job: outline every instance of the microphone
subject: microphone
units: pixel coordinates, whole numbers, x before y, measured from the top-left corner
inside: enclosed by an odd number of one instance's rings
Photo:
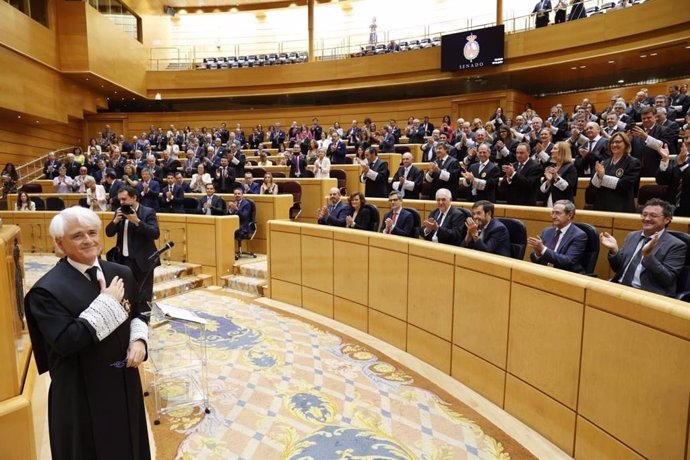
[[[158,257],[163,253],[167,251],[172,248],[175,244],[172,240],[163,246],[154,253],[149,256],[147,260],[153,260]]]

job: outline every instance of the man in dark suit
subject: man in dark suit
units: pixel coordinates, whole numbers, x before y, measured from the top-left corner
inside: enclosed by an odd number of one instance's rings
[[[465,219],[465,225],[467,229],[466,235],[461,244],[462,247],[503,256],[507,257],[511,257],[511,246],[509,233],[505,225],[496,219],[493,219],[494,207],[492,202],[481,200],[474,203],[472,209],[473,217]]]
[[[383,198],[387,196],[388,182],[389,174],[388,163],[378,158],[378,153],[375,147],[368,147],[364,153],[368,164],[361,164],[360,168],[362,172],[360,176],[360,181],[365,184],[365,197],[369,198],[374,197]]]
[[[690,148],[690,130],[685,132],[684,141],[681,145],[680,151],[675,160],[670,160],[670,153],[668,148],[662,148],[660,151],[662,158],[659,169],[656,175],[656,181],[658,185],[668,185],[667,197],[667,201],[675,206],[674,216],[679,216],[690,217],[690,168],[687,163],[688,159],[688,152]]]
[[[209,184],[205,185],[206,195],[199,200],[198,211],[199,209],[203,215],[212,215],[217,216],[226,214],[226,204],[223,199],[215,194],[215,189],[213,184]]]
[[[56,158],[55,153],[50,152],[47,159],[44,164],[43,172],[46,179],[50,179],[51,180],[58,176],[61,163]]]
[[[670,98],[669,106],[675,109],[678,114],[682,117],[688,113],[688,109],[690,109],[690,95],[680,93],[678,85],[674,84],[669,86],[669,100]]]
[[[304,176],[307,171],[307,162],[305,156],[301,153],[300,148],[296,146],[297,147],[293,147],[293,151],[291,155],[287,161],[287,165],[289,166],[289,177],[294,178],[304,177]]]
[[[423,172],[413,165],[414,157],[410,152],[407,152],[402,155],[402,163],[403,163],[395,174],[391,185],[393,190],[398,191],[402,197],[412,199],[418,199],[420,194],[423,178]]]
[[[80,174],[80,170],[81,164],[75,161],[75,155],[72,153],[67,153],[66,160],[64,165],[66,170],[66,175],[73,179]]]
[[[532,262],[573,272],[584,274],[586,269],[582,266],[583,257],[587,242],[587,236],[585,232],[573,224],[576,210],[575,205],[567,200],[560,200],[553,205],[552,216],[553,226],[543,230],[540,236],[528,238],[527,243],[533,250],[530,255]]]
[[[655,118],[656,120],[656,124],[664,128],[668,131],[668,140],[670,141],[667,146],[671,155],[677,155],[678,151],[678,143],[680,128],[675,119],[669,119],[667,116],[667,109],[663,107],[657,107]]]
[[[500,176],[500,172],[498,166],[489,160],[490,154],[490,150],[487,144],[482,143],[477,148],[478,162],[470,165],[469,171],[462,173],[465,187],[471,187],[471,193],[474,201],[484,200],[492,202],[495,202],[496,187]]]
[[[189,182],[185,181],[182,173],[178,171],[175,175],[175,182],[177,186],[181,189],[183,193],[192,193],[191,186],[190,188]]]
[[[149,168],[143,168],[141,174],[141,180],[136,187],[139,202],[144,206],[152,209],[156,211],[159,209],[159,203],[158,199],[160,191],[160,184],[152,178]]]
[[[179,169],[181,165],[178,160],[174,159],[170,156],[170,152],[166,150],[160,153],[162,157],[160,161],[160,165],[162,172],[162,177],[167,177],[168,172],[175,172]]]
[[[238,149],[236,144],[231,144],[227,157],[229,163],[229,167],[234,168],[235,172],[235,177],[243,177],[246,161],[246,156]],[[214,166],[220,166],[222,163],[222,157],[217,164],[214,162]]]
[[[439,143],[436,147],[436,160],[430,163],[430,167],[424,176],[424,180],[431,183],[431,189],[430,194],[435,195],[437,190],[444,188],[449,190],[452,195],[452,199],[458,198],[459,189],[460,165],[457,159],[451,157],[448,153],[448,148],[446,144]]]
[[[51,383],[48,415],[51,452],[54,459],[77,458],[150,458],[146,417],[138,366],[145,360],[148,335],[147,304],[138,300],[136,283],[129,268],[98,259],[101,248],[101,222],[99,217],[89,209],[75,206],[63,210],[52,219],[51,234],[56,245],[65,256],[31,288],[25,299],[25,313],[38,373],[50,372]],[[115,368],[114,360],[122,363]]]
[[[600,128],[598,124],[594,122],[587,122],[585,129],[585,136],[588,140],[584,144],[575,151],[573,156],[579,177],[589,177],[593,174],[595,166],[597,162],[602,162],[610,156],[608,152],[608,139],[600,135]]]
[[[461,210],[451,206],[452,196],[450,190],[442,188],[437,191],[435,195],[438,208],[432,211],[427,219],[423,222],[422,227],[423,235],[426,240],[445,244],[449,244],[459,246],[464,238],[466,229],[465,224],[466,214]]]
[[[420,125],[423,131],[423,136],[426,137],[431,136],[435,128],[433,124],[429,121],[429,117],[425,116],[422,123]]]
[[[329,199],[330,203],[318,210],[318,223],[322,225],[327,225],[341,227],[345,227],[346,223],[346,218],[349,214],[349,206],[341,201],[341,195],[338,187],[330,188]]]
[[[271,143],[271,148],[277,149],[279,145],[285,142],[286,133],[281,129],[281,124],[277,121],[269,132],[269,140]]]
[[[115,211],[114,218],[106,227],[105,232],[108,237],[117,236],[118,257],[116,261],[129,267],[132,271],[143,300],[151,302],[153,289],[153,275],[151,271],[161,264],[160,259],[156,257],[149,259],[156,251],[155,240],[159,238],[160,234],[155,210],[139,203],[138,198],[140,194],[130,186],[124,186],[117,195],[121,206]]]
[[[535,18],[535,27],[537,28],[546,27],[549,23],[549,17],[551,9],[552,9],[550,0],[539,0],[535,6],[532,13],[536,15]]]
[[[668,130],[658,125],[655,118],[656,110],[654,107],[646,107],[641,110],[640,115],[642,122],[642,127],[638,126],[634,126],[631,131],[632,156],[640,160],[641,166],[640,177],[654,177],[659,167],[661,158],[659,154],[659,149],[665,144],[669,145],[671,141],[668,135]]]
[[[388,196],[389,201],[392,209],[384,215],[380,231],[382,233],[410,237],[414,236],[414,218],[411,212],[403,208],[403,200],[401,195],[397,191],[392,191]]]
[[[535,160],[529,157],[529,144],[523,142],[519,144],[516,149],[516,163],[509,165],[504,165],[502,169],[505,176],[501,179],[500,186],[506,190],[507,203],[512,205],[535,206],[543,169]]]
[[[331,136],[331,142],[328,148],[327,156],[330,158],[332,164],[346,164],[346,155],[347,151],[345,143],[340,139],[337,132],[333,132]]]
[[[160,207],[160,212],[185,214],[184,205],[184,192],[181,186],[176,184],[175,179],[175,175],[172,171],[168,171],[166,178],[166,186],[161,190]]]
[[[240,222],[239,228],[235,234],[235,239],[237,240],[239,236],[248,236],[251,232],[250,227],[252,216],[250,200],[244,198],[242,188],[236,188],[234,191],[234,201],[229,203],[229,207],[228,214],[239,216]]]
[[[642,230],[631,232],[627,235],[623,247],[619,249],[616,239],[604,231],[600,236],[600,243],[609,250],[608,259],[610,266],[616,273],[612,281],[639,289],[667,296],[675,296],[677,284],[677,277],[685,262],[686,244],[668,233],[667,228],[672,220],[673,206],[662,200],[655,198],[647,201],[642,212]]]
[[[382,153],[393,153],[395,150],[394,146],[395,144],[395,138],[393,134],[392,135],[392,130],[390,126],[383,126],[384,132],[383,138],[380,143],[380,148]]]
[[[216,170],[214,179],[215,189],[220,193],[232,193],[236,179],[236,171],[234,167],[229,166],[229,161],[227,157],[221,159],[220,166]]]

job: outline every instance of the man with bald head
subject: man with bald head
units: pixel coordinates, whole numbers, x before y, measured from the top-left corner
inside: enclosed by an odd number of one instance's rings
[[[340,190],[336,187],[330,188],[329,197],[329,204],[319,209],[317,213],[318,217],[318,223],[322,225],[327,225],[341,227],[345,227],[347,217],[350,211],[349,206],[341,201],[341,197]]]
[[[422,171],[413,165],[414,157],[410,152],[405,152],[402,157],[402,164],[393,177],[392,185],[392,189],[399,192],[401,196],[407,199],[419,199],[421,189],[423,180],[423,175]]]
[[[604,161],[609,156],[608,151],[608,139],[600,135],[600,128],[598,124],[594,122],[587,122],[585,126],[585,136],[587,140],[577,151],[576,155],[574,155],[575,163],[578,172],[578,176],[583,177],[587,177],[593,175],[595,163]]]

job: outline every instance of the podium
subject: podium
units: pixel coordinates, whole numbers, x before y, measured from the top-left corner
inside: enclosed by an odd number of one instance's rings
[[[207,371],[207,333],[205,320],[192,312],[158,303],[152,303],[150,312],[148,354],[144,375],[145,395],[149,395],[152,389],[157,414],[153,424],[159,425],[161,416],[180,409],[197,406],[203,409],[206,414],[210,413]]]

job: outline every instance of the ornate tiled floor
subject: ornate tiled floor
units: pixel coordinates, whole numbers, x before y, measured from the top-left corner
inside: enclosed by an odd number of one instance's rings
[[[458,406],[417,385],[414,376],[389,359],[351,340],[264,307],[204,290],[198,290],[165,300],[166,304],[190,308],[208,320],[210,334],[208,375],[210,392],[211,414],[204,416],[190,409],[184,409],[170,417],[168,426],[154,427],[154,431],[170,427],[186,436],[179,447],[177,458],[208,459],[212,458],[271,459],[313,458],[318,459],[354,458],[419,458],[430,459],[511,458],[531,457],[526,451],[510,440],[514,452],[506,452],[501,442],[485,433],[482,427],[457,410]],[[182,330],[168,324],[156,329],[156,333],[182,334]]]

